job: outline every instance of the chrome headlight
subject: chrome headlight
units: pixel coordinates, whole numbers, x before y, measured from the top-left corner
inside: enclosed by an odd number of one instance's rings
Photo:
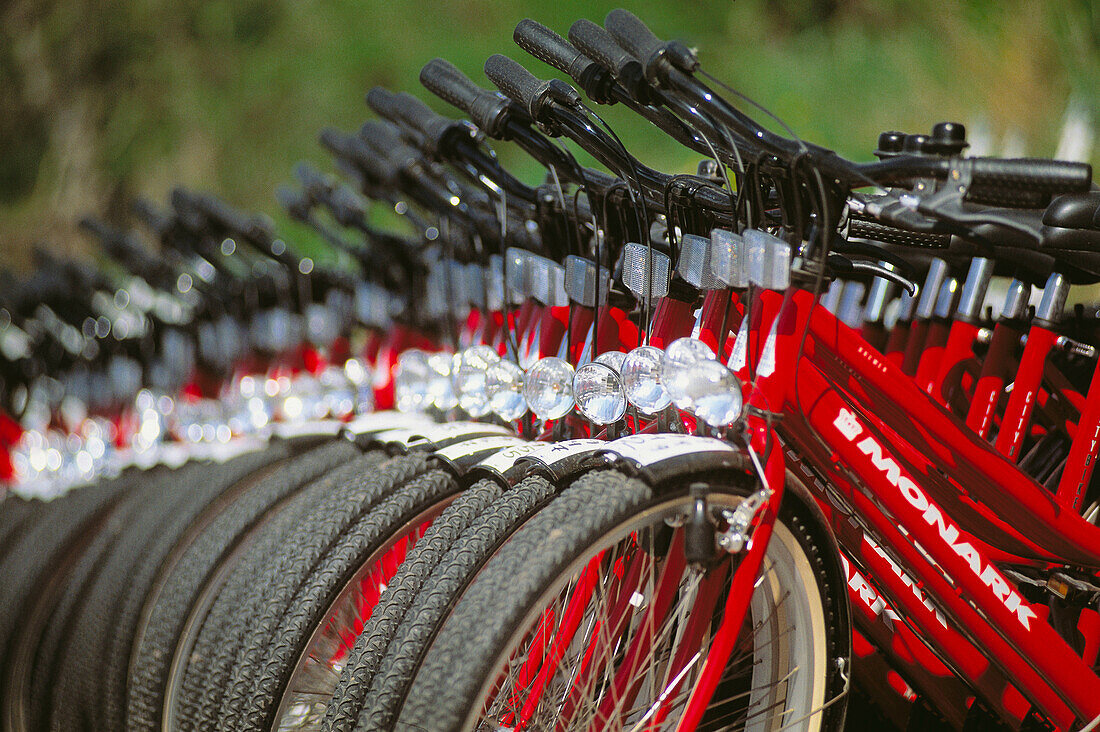
[[[713,352],[703,341],[685,336],[670,343],[663,354],[661,369],[662,381],[673,403],[680,409],[686,409],[689,404],[685,401],[688,386],[686,376],[690,366],[700,361],[716,359]]]
[[[626,354],[620,351],[609,351],[601,354],[594,359],[595,362],[606,365],[613,369],[616,373],[621,375],[623,364],[626,358]]]
[[[679,408],[691,412],[700,420],[711,426],[728,425],[739,417],[742,409],[742,396],[740,380],[724,365],[718,362],[709,346],[694,338],[681,338],[670,344],[662,361],[662,377],[673,402]]]
[[[568,414],[575,404],[572,388],[574,369],[567,361],[556,357],[548,357],[539,360],[528,369],[524,380],[523,393],[529,407],[536,416],[543,420],[558,419]]]
[[[396,407],[403,412],[411,412],[420,411],[428,407],[431,402],[427,386],[431,370],[429,364],[429,354],[419,349],[409,349],[399,355],[394,376],[394,391]]]
[[[699,419],[711,426],[722,426],[730,424],[740,416],[742,408],[742,395],[740,381],[727,367],[716,360],[709,359],[696,362],[687,368],[682,381],[685,391],[683,398],[687,409]]]
[[[577,369],[572,382],[573,393],[578,408],[584,416],[595,424],[604,425],[613,423],[621,419],[625,414],[627,402],[621,379],[617,371],[608,365],[599,361],[586,364]]]
[[[487,381],[486,386],[489,397],[490,408],[492,412],[506,421],[515,421],[524,415],[528,409],[524,394],[524,372],[518,365],[508,359],[500,359],[489,367],[486,375]]]
[[[671,399],[662,382],[661,369],[663,355],[659,348],[648,346],[640,346],[625,356],[620,370],[626,398],[644,414],[656,414],[669,406]]]
[[[495,350],[485,345],[478,345],[466,349],[456,354],[453,358],[451,368],[452,384],[460,407],[473,417],[481,417],[489,412],[489,395],[487,391],[487,372],[490,366],[500,360]]]
[[[443,411],[450,410],[459,403],[454,390],[451,373],[453,357],[450,353],[434,353],[429,357],[428,362],[429,369],[427,387],[430,399],[437,408]]]

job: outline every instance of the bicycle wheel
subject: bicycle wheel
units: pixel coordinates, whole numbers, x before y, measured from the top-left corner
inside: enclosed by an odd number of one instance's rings
[[[162,713],[164,691],[175,646],[185,630],[185,621],[206,583],[256,528],[281,508],[307,484],[357,456],[359,452],[348,440],[334,440],[296,457],[283,466],[272,476],[256,485],[213,521],[170,569],[150,595],[133,641],[134,647],[130,661],[126,726],[129,730],[153,730],[158,726]]]
[[[400,625],[376,648],[366,633],[360,637],[348,658],[322,728],[332,732],[390,730],[416,670],[453,603],[499,545],[555,494],[558,488],[541,476],[531,476],[506,492],[473,523],[454,543],[423,583],[423,587],[412,600]]]
[[[462,598],[444,626],[414,680],[396,727],[401,730],[562,729],[670,729],[675,728],[720,624],[736,557],[722,556],[704,570],[684,563],[682,524],[692,505],[686,485],[657,494],[643,483],[606,470],[584,476],[516,533],[487,565]],[[802,519],[788,509],[776,524],[737,644],[698,730],[832,729],[843,720],[842,690],[847,626],[832,604],[845,598],[828,586],[822,552]],[[749,485],[711,484],[708,502],[716,514],[736,508]]]

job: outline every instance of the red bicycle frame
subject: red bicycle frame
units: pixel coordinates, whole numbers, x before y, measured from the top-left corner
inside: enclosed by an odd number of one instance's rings
[[[1076,720],[1090,721],[1100,714],[1100,679],[1044,620],[1044,609],[1031,607],[991,561],[1015,556],[1020,563],[1059,563],[1100,568],[1100,530],[1063,508],[1054,497],[969,431],[853,331],[814,303],[809,292],[797,291],[781,315],[776,361],[793,364],[788,379],[776,372],[784,398],[779,433],[834,490],[819,499],[844,510],[830,510],[839,541],[850,556],[865,563],[893,605],[910,618],[928,644],[957,673],[970,680],[992,710],[1018,722],[1030,710],[1026,698],[1056,725],[1066,729]],[[764,293],[753,304],[778,315],[780,303],[776,293]],[[803,355],[794,367],[800,333],[810,328]],[[848,515],[857,518],[861,542],[854,545]],[[1024,536],[1012,526],[1028,526],[1030,535]],[[868,551],[862,537],[868,537],[876,549]],[[945,628],[930,606],[949,621]],[[924,596],[912,592],[915,580]]]

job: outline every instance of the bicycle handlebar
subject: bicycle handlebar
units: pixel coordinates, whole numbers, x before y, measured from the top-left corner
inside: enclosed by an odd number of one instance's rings
[[[551,29],[531,19],[524,19],[519,22],[514,30],[513,39],[520,47],[535,57],[565,73],[587,91],[594,77],[605,77],[604,70],[599,63],[589,58]]]
[[[421,136],[429,148],[434,152],[447,133],[459,124],[456,120],[450,119],[437,114],[416,97],[404,92],[395,94],[381,87],[375,87],[367,95],[367,104],[378,114],[397,124],[403,123]]]
[[[435,58],[422,68],[419,77],[421,84],[431,92],[450,104],[465,112],[474,123],[487,134],[494,137],[498,136],[512,105],[506,98],[477,86],[457,68],[442,58]]]
[[[320,133],[319,142],[334,155],[352,164],[369,178],[372,184],[388,184],[393,182],[397,175],[397,167],[389,160],[375,155],[369,146],[362,140],[332,128],[325,128]]]
[[[587,54],[611,73],[627,90],[634,97],[642,101],[646,90],[641,64],[632,56],[620,47],[604,29],[587,19],[581,19],[572,24],[568,32],[569,39],[578,49]]]
[[[972,158],[971,184],[966,196],[966,200],[985,204],[1029,208],[1045,207],[1055,194],[1087,192],[1092,181],[1092,170],[1090,165],[1078,162],[1027,158],[1009,159],[987,158]]]
[[[537,78],[521,65],[510,58],[495,53],[486,60],[484,70],[486,75],[503,93],[521,106],[536,120],[540,117],[543,106],[550,101],[557,101],[568,106],[576,106],[580,104],[579,94],[571,86],[557,79],[543,80]]]

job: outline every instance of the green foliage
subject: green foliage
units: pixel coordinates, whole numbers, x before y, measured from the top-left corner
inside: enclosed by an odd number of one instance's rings
[[[414,92],[446,115],[455,113],[420,89],[416,76],[426,60],[442,55],[482,84],[481,64],[490,53],[506,52],[543,77],[553,71],[520,51],[510,39],[516,21],[530,16],[563,33],[578,16],[598,21],[623,0],[358,2],[351,0],[97,0],[10,0],[0,12],[0,244],[8,261],[20,261],[37,239],[70,250],[86,246],[71,223],[88,209],[125,219],[127,203],[137,194],[162,201],[175,183],[216,191],[242,207],[266,210],[302,249],[315,252],[321,246],[277,211],[271,192],[303,157],[329,167],[314,138],[324,124],[354,130],[368,115],[362,94],[376,84]],[[943,0],[703,0],[693,3],[627,2],[660,35],[680,38],[698,47],[706,68],[774,112],[802,136],[851,157],[867,159],[880,130],[924,131],[941,119],[955,119],[987,129],[996,151],[1006,135],[1022,139],[1028,154],[1053,155],[1066,106],[1071,97],[1100,115],[1100,11],[1091,0]],[[668,171],[692,170],[696,157],[625,111],[612,108],[605,117],[643,160]],[[500,156],[530,181],[539,175],[534,163],[499,143]]]

